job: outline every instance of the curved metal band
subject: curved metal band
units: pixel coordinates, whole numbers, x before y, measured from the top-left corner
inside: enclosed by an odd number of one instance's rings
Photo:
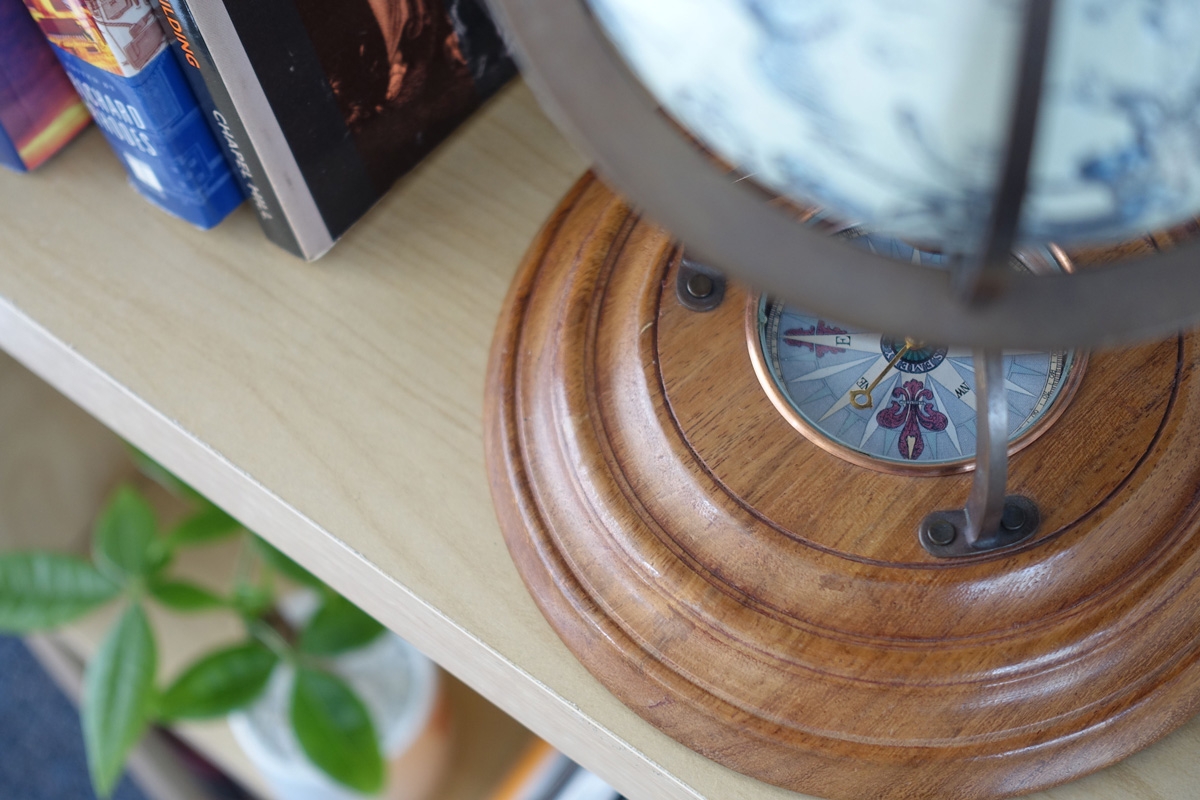
[[[994,300],[978,308],[960,302],[948,273],[890,260],[852,248],[798,224],[783,211],[768,206],[761,191],[722,172],[678,130],[613,49],[581,0],[490,0],[515,41],[529,81],[561,125],[595,156],[603,173],[703,259],[785,299],[799,301],[814,312],[888,333],[955,345],[1049,348],[1107,345],[1164,335],[1200,321],[1200,241],[1159,255],[1068,276],[1007,275]]]
[[[933,511],[922,520],[917,532],[920,543],[932,555],[943,558],[967,557],[1008,548],[1024,541],[1035,533],[1040,521],[1038,507],[1028,498],[1017,495],[1006,496],[1007,471],[1008,412],[1001,350],[979,348],[974,352],[977,421],[976,426],[976,465],[971,490],[964,508]]]
[[[1029,166],[1035,142],[1054,5],[1054,0],[1029,0],[1024,17],[1021,65],[1014,93],[1009,133],[1004,160],[992,204],[991,217],[981,254],[976,258],[959,258],[952,279],[959,294],[967,302],[985,302],[992,297],[993,287],[1002,286],[1016,239],[1027,189]]]
[[[1005,504],[1008,466],[1007,446],[1008,436],[1008,413],[1001,351],[978,349],[974,353],[977,411],[976,468],[971,489],[965,509],[966,523],[964,538],[972,548],[983,538],[1000,529]]]

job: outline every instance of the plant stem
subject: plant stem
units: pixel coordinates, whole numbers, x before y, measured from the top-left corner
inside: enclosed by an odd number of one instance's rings
[[[276,612],[273,611],[261,618],[245,617],[248,633],[271,650],[284,661],[293,662],[295,658],[295,633]],[[277,627],[267,617],[276,618],[284,625],[282,630]],[[290,637],[285,635],[284,631],[290,631]]]

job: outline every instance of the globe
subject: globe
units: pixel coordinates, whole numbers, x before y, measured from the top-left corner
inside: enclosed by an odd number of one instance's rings
[[[672,118],[714,153],[766,188],[882,234],[952,247],[976,237],[989,212],[1006,141],[1019,56],[1023,2],[997,0],[588,0],[592,11],[623,58]],[[1041,111],[1019,232],[1021,239],[1063,243],[1132,237],[1200,213],[1200,4],[1190,0],[1061,0],[1055,9]]]

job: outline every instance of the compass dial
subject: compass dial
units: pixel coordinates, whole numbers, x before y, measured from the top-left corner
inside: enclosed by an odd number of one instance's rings
[[[759,377],[775,405],[796,428],[826,450],[861,465],[892,472],[940,474],[972,469],[976,446],[975,366],[972,351],[878,334],[822,318],[762,296],[752,309],[755,332],[750,338]],[[1060,414],[1078,382],[1086,357],[1074,351],[1014,350],[1003,354],[1011,452],[1028,443]],[[890,256],[936,266],[943,256],[915,249],[900,242],[851,231],[848,236],[857,244]],[[1025,270],[1064,269],[1064,264],[1051,258],[1036,261],[1013,258],[1014,268]]]

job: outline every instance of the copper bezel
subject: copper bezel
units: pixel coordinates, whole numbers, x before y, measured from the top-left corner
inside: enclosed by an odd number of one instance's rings
[[[772,404],[788,423],[811,442],[828,453],[858,466],[893,475],[932,477],[971,472],[975,467],[975,459],[971,457],[943,463],[906,465],[896,462],[885,461],[833,440],[807,420],[794,408],[772,376],[762,346],[759,329],[758,314],[764,292],[750,294],[745,317],[747,344],[752,365],[759,382]],[[1088,360],[1088,352],[1077,351],[1058,395],[1041,418],[1010,443],[1007,453],[1010,457],[1040,437],[1062,414],[1076,393]],[[1014,255],[1035,274],[1054,272],[1074,272],[1074,266],[1061,248],[1051,244],[1045,251],[1023,251]]]

